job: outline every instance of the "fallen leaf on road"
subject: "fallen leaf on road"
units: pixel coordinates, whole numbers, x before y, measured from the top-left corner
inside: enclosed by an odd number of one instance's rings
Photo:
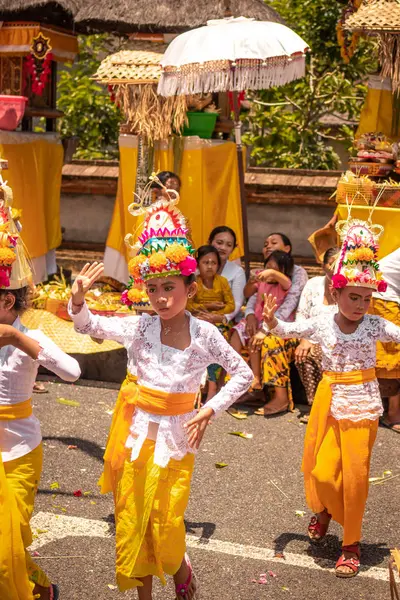
[[[229,435],[236,436],[246,439],[251,439],[253,438],[253,434],[244,432],[237,431],[235,432],[228,432]]]
[[[223,462],[217,462],[219,463],[215,463],[216,468],[220,469],[224,468],[228,466],[228,464]]]
[[[81,490],[77,490],[73,492],[73,495],[76,497],[80,497],[82,496],[82,492]]]
[[[268,574],[271,575],[269,576],[273,578],[277,577],[277,574],[270,570],[269,569]]]
[[[296,510],[295,513],[296,516],[299,517],[303,517],[305,516],[306,512],[301,510]]]
[[[91,500],[90,503],[92,505],[96,505],[96,501]]]
[[[58,482],[54,482],[50,484],[50,488],[51,490],[58,489],[59,489],[59,485]]]
[[[283,553],[281,552],[277,552],[274,554],[274,558],[282,559],[285,560],[285,557]]]
[[[285,586],[284,585],[281,589],[283,590],[281,591],[290,591],[288,590],[290,589]]]
[[[383,472],[383,475],[386,476],[392,475],[392,471],[391,470],[387,470]]]
[[[93,493],[90,491],[86,491],[82,493],[84,494],[82,495],[87,496],[89,496]]]
[[[112,584],[107,584],[107,587],[111,590],[116,590],[117,588],[117,586]]]
[[[57,401],[60,405],[61,404],[73,407],[78,407],[80,406],[80,402],[63,398],[57,398],[56,402]]]
[[[40,535],[41,534],[47,533],[48,531],[49,530],[41,529],[36,529],[36,534]]]
[[[240,411],[234,408],[231,408],[227,410],[227,413],[233,417],[240,420],[249,418],[248,417],[248,415],[246,412]]]
[[[115,410],[109,409],[104,412],[107,412],[105,413],[109,415],[113,415],[114,411]]]
[[[33,553],[31,555],[34,557],[39,557],[40,555],[41,554],[37,551],[33,551]]]
[[[67,449],[70,450],[78,449],[77,448],[77,446],[75,445],[68,445]]]

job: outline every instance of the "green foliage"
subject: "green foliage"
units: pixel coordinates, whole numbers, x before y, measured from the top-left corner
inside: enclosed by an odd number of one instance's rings
[[[108,35],[79,36],[79,54],[74,64],[65,68],[60,73],[58,85],[58,108],[66,113],[59,123],[59,130],[62,137],[79,136],[79,145],[74,158],[87,159],[112,158],[117,155],[117,146],[119,127],[121,116],[118,110],[111,101],[107,88],[91,79],[102,59],[108,54],[116,50]]]
[[[248,130],[244,137],[245,143],[252,146],[252,156],[255,163],[270,166],[288,168],[331,169],[339,167],[339,158],[329,141],[341,141],[349,148],[354,135],[351,127],[345,125],[333,131],[322,124],[321,119],[329,115],[345,115],[348,120],[358,120],[366,91],[364,81],[367,73],[377,68],[374,48],[370,42],[360,41],[356,53],[348,65],[342,60],[336,36],[336,25],[343,7],[335,0],[270,0],[269,4],[276,8],[286,21],[310,46],[312,54],[308,57],[306,77],[279,88],[253,93],[251,113],[245,119]]]

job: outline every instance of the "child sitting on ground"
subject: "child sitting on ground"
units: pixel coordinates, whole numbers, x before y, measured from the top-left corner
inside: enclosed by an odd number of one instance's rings
[[[244,348],[248,347],[250,358],[250,365],[253,372],[254,378],[250,388],[250,392],[262,389],[261,376],[261,346],[266,333],[261,329],[264,298],[272,294],[279,308],[291,286],[291,280],[294,264],[293,258],[287,253],[276,249],[269,255],[264,264],[264,270],[257,273],[257,292],[249,299],[244,318],[233,328],[230,342],[232,347],[240,354]]]
[[[235,304],[232,292],[228,282],[226,278],[217,274],[221,264],[221,259],[217,249],[210,245],[203,245],[198,249],[196,257],[197,261],[199,274],[196,279],[197,283],[197,294],[188,302],[187,309],[198,318],[209,322],[215,324],[222,334],[226,337],[231,327],[225,315],[232,313],[235,308]],[[217,389],[217,384],[221,370],[219,365],[213,364],[208,367],[208,388],[207,401],[216,395]]]

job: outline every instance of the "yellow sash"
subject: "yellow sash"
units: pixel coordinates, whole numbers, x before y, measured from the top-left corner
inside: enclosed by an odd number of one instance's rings
[[[335,384],[346,385],[359,385],[376,379],[375,368],[348,372],[324,372],[323,377],[318,387],[312,407],[305,437],[302,470],[304,474],[307,502],[309,506],[314,506],[317,495],[314,487],[311,475],[316,463],[318,452],[325,435],[327,419],[329,415],[332,396],[332,390],[331,386]]]
[[[27,418],[32,415],[32,406],[31,399],[18,403],[9,405],[4,405],[0,404],[0,421],[7,420],[22,419]]]
[[[188,413],[194,409],[196,393],[168,393],[138,385],[136,376],[129,374],[123,383],[116,403],[111,426],[104,456],[104,470],[99,482],[101,493],[106,493],[114,489],[115,473],[123,466],[126,454],[126,443],[136,406],[144,411],[153,414],[163,416],[175,416]]]

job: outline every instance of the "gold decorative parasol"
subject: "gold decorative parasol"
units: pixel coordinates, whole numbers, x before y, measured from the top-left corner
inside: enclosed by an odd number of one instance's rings
[[[102,83],[109,85],[115,95],[115,101],[121,108],[127,120],[128,132],[140,135],[145,144],[154,145],[154,142],[167,139],[174,131],[180,133],[186,121],[186,101],[185,96],[179,96],[168,98],[157,96],[157,86],[161,73],[160,62],[167,45],[151,43],[136,42],[133,48],[122,50],[109,56],[103,60],[93,78]]]

